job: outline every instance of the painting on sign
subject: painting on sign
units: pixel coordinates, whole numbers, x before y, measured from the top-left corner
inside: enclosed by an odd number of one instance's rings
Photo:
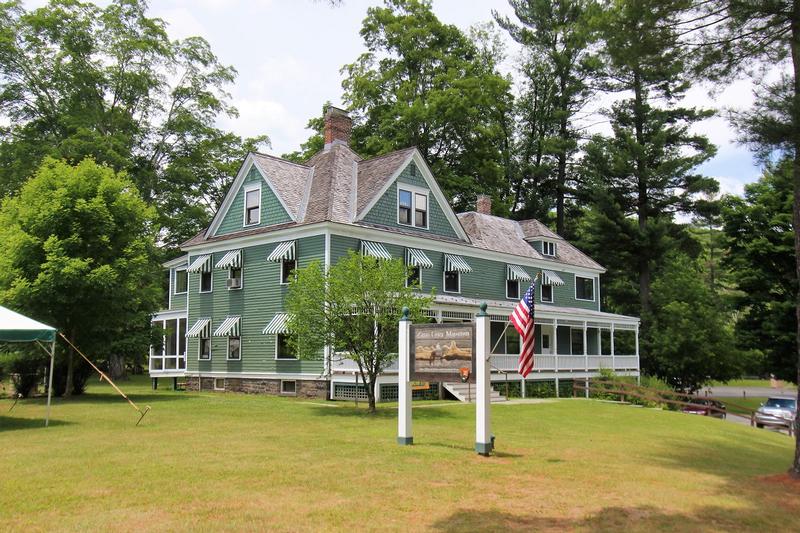
[[[422,381],[460,380],[460,375],[464,368],[469,369],[470,381],[474,382],[475,332],[474,324],[422,324],[411,326],[411,363],[412,379]]]

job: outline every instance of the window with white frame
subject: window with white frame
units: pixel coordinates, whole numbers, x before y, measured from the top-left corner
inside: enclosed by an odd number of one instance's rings
[[[291,280],[292,272],[297,269],[297,264],[296,259],[283,259],[281,262],[281,284],[288,284]]]
[[[288,395],[296,395],[296,380],[281,380],[281,393]]]
[[[549,284],[541,284],[541,302],[546,303],[553,303],[553,286]]]
[[[276,359],[284,359],[293,360],[297,359],[295,349],[289,342],[289,335],[287,334],[281,333],[276,335]]]
[[[227,360],[234,360],[236,361],[241,360],[241,340],[239,336],[228,336],[228,347]]]
[[[542,241],[542,254],[546,256],[552,256],[552,257],[556,256],[556,243],[547,241]]]
[[[228,271],[228,290],[238,290],[242,288],[242,268],[230,268]]]
[[[200,274],[199,292],[204,293],[212,292],[213,286],[213,275],[212,271],[201,271]]]
[[[443,288],[444,292],[459,293],[460,291],[460,272],[456,271],[445,271],[443,275]]]
[[[224,378],[214,378],[213,385],[214,390],[219,391],[224,391],[225,389],[225,382]]]
[[[520,284],[519,280],[513,279],[515,280],[507,279],[506,282],[506,297],[509,299],[513,299],[515,300],[520,298]]]
[[[187,292],[188,284],[188,275],[186,269],[182,269],[174,271],[174,294],[182,294]]]
[[[211,341],[210,337],[205,337],[201,336],[199,338],[198,359],[202,361],[207,360],[211,360]]]
[[[252,225],[256,225],[260,223],[260,214],[261,192],[260,186],[254,187],[245,189],[245,203],[244,224],[245,226]]]
[[[594,301],[594,279],[585,277],[575,276],[575,299],[582,300]]]
[[[407,270],[406,287],[421,288],[421,267],[414,265],[407,265]]]
[[[416,189],[406,186],[402,186],[398,188],[398,224],[405,225],[424,229],[428,229],[428,192],[422,189]]]

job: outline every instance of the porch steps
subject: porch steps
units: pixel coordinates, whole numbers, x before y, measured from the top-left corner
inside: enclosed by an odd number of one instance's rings
[[[472,384],[457,382],[446,382],[441,385],[461,402],[474,402],[476,393],[476,385]],[[492,388],[490,396],[490,401],[493,403],[507,401],[507,398]]]

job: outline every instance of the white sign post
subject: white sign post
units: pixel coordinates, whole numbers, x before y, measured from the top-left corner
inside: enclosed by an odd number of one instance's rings
[[[399,322],[399,364],[398,387],[398,431],[397,442],[401,445],[413,445],[412,420],[412,394],[410,376],[410,333],[411,321],[409,317],[409,309],[405,306],[402,311],[402,317]]]
[[[479,312],[476,316],[476,356],[475,360],[476,364],[475,372],[476,378],[476,434],[475,449],[478,454],[485,456],[490,455],[493,447],[491,429],[490,402],[491,398],[490,351],[490,320],[486,312],[487,304],[481,303]]]

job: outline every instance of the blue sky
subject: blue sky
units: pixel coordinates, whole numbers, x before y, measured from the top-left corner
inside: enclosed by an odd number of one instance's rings
[[[245,136],[268,134],[272,141],[272,153],[279,154],[295,150],[310,134],[304,128],[309,118],[318,115],[325,100],[341,105],[341,66],[354,60],[364,51],[359,31],[368,7],[379,1],[345,0],[340,7],[330,7],[325,1],[303,0],[151,0],[151,14],[167,20],[172,38],[200,35],[206,38],[223,63],[233,65],[239,73],[236,84],[230,88],[233,103],[240,111],[239,119],[223,119],[219,125]],[[702,167],[701,171],[720,180],[722,192],[741,193],[744,184],[756,180],[760,173],[747,148],[735,144],[735,133],[724,118],[716,117],[698,126],[718,147],[718,155]],[[441,20],[466,30],[473,24],[490,20],[492,10],[513,15],[506,0],[461,1],[457,0],[433,0],[434,11]],[[685,100],[692,105],[721,108],[749,106],[752,101],[752,89],[749,83],[739,82],[712,98],[704,87],[693,88]],[[508,41],[508,60],[504,68],[511,71],[516,50],[514,43]],[[44,0],[27,0],[24,5],[29,8],[43,4]],[[601,123],[594,130],[603,131],[605,126]],[[600,98],[598,106],[609,103]]]

